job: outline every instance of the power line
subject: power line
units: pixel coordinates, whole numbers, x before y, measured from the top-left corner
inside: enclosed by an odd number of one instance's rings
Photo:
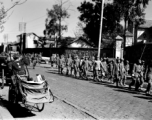
[[[42,15],[44,16],[41,16],[32,20],[25,22],[28,23],[35,21],[44,17],[45,16],[47,15]],[[11,31],[8,32],[14,31],[15,28],[19,28],[18,27],[14,27]]]
[[[48,15],[44,15],[42,16],[41,16],[37,18],[26,22],[27,23],[29,23],[35,21],[44,17]]]

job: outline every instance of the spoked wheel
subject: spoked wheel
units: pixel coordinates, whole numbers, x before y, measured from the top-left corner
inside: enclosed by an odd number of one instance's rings
[[[35,104],[38,111],[41,112],[44,108],[44,103],[37,103]]]
[[[15,92],[17,92],[14,86],[14,89],[12,85],[9,87],[9,93],[8,98],[9,102],[14,103],[12,104],[17,104],[17,93]]]

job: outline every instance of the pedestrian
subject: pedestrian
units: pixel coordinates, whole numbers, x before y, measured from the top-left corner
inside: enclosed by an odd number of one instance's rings
[[[59,63],[60,68],[59,66],[60,69],[59,72],[61,74],[63,74],[63,70],[65,66],[65,60],[64,55],[61,55],[61,56]]]
[[[142,79],[143,75],[142,77],[143,73],[142,75],[142,69],[141,60],[139,59],[137,63],[134,64],[132,74],[132,81],[129,85],[129,89],[131,89],[132,86],[135,85],[135,91],[139,91],[140,83],[141,80],[139,79]]]
[[[120,60],[120,84],[121,86],[125,86],[125,73],[124,60],[122,57]]]
[[[99,78],[99,74],[101,71],[101,66],[103,69],[103,66],[101,62],[100,58],[96,58],[98,59],[96,60],[94,66],[95,64],[94,68],[94,72],[95,74],[94,78],[96,79],[93,79],[97,82],[101,81],[103,80]]]
[[[114,60],[110,60],[108,66],[109,66],[108,69],[109,73],[108,82],[109,80],[112,84],[113,83],[114,75]]]
[[[145,95],[150,95],[150,91],[152,86],[152,61],[151,59],[148,63],[148,65],[146,67],[145,78],[148,84],[145,92],[147,94]]]
[[[123,85],[124,87],[125,85],[125,83],[127,78],[129,74],[130,68],[129,61],[127,59],[126,62],[124,66],[125,70],[124,78],[122,83]]]
[[[67,77],[69,75],[71,75],[71,71],[72,63],[72,59],[71,55],[69,55],[66,61],[66,65],[67,69],[66,73]]]
[[[114,79],[113,83],[116,83],[116,87],[118,87],[119,86],[121,77],[120,72],[121,74],[120,69],[120,60],[121,59],[117,58],[114,63]]]
[[[84,57],[81,57],[79,64],[79,78],[83,78],[83,73],[84,61]]]
[[[105,78],[108,74],[108,70],[107,59],[105,58],[102,59],[101,57],[101,65],[102,65],[101,69],[102,67],[101,72],[101,79],[105,79]]]
[[[37,54],[35,53],[32,59],[33,59],[33,69],[35,69],[37,62],[38,61]]]
[[[85,57],[84,66],[84,75],[83,73],[84,79],[88,80],[88,76],[89,64],[88,56]]]
[[[145,74],[144,76],[145,72],[145,62],[146,61],[142,60],[141,65],[141,73],[140,84],[139,88],[140,90],[143,86],[144,82],[144,78]]]

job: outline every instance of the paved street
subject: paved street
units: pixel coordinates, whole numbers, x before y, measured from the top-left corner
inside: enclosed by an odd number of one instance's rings
[[[95,83],[91,81],[88,81],[76,79],[69,77],[59,75],[55,70],[51,69],[46,67],[38,67],[34,70],[30,68],[30,72],[32,76],[38,73],[41,74],[45,75],[46,79],[48,80],[50,85],[53,92],[57,97],[66,101],[70,104],[87,113],[97,119],[110,120],[131,120],[151,120],[152,116],[152,100],[150,96],[146,96],[142,93],[139,94],[133,91],[130,91],[126,88],[114,88],[116,87],[111,84],[107,83]]]
[[[5,118],[7,120],[12,120],[14,118],[16,120],[52,120],[57,119],[61,120],[70,119],[75,120],[79,118],[79,119],[83,120],[86,119],[91,120],[95,119],[85,113],[72,106],[68,104],[63,101],[56,98],[55,99],[53,103],[46,103],[45,106],[44,110],[42,112],[38,112],[35,110],[32,112],[27,111],[23,105],[22,104],[17,106],[15,106],[9,103],[8,100],[7,91],[8,93],[8,87],[5,87],[0,93],[2,95],[2,99],[0,101],[0,106],[9,111],[12,116],[12,119],[9,114],[8,114],[3,113],[5,115],[4,118],[1,118],[0,119],[0,120],[4,120],[4,119]],[[1,114],[2,114],[2,112],[0,113]]]
[[[41,112],[34,112],[30,113],[22,106],[14,106],[7,102],[8,96],[7,97],[8,87],[5,87],[0,93],[2,97],[0,104],[4,109],[8,110],[14,119],[19,120],[25,119],[30,120],[38,120],[53,119],[51,120],[58,119],[70,119],[91,120],[95,119],[104,120],[151,120],[152,116],[152,100],[150,96],[145,96],[143,92],[139,94],[133,91],[130,91],[126,88],[117,88],[113,85],[105,82],[103,83],[96,83],[92,81],[87,81],[59,75],[56,70],[57,69],[52,69],[47,66],[46,64],[39,66],[34,70],[30,67],[29,68],[30,74],[34,79],[36,74],[41,74],[45,75],[45,76],[48,81],[50,86],[53,93],[56,97],[54,102],[45,104],[45,109]],[[5,118],[8,120],[10,117],[6,115]],[[3,119],[4,118],[0,118],[0,120]]]

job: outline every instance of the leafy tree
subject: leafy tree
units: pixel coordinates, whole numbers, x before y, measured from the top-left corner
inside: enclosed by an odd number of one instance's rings
[[[125,31],[123,33],[123,28],[120,24],[120,21],[123,20],[125,21],[125,29],[126,31],[128,21],[130,21],[134,22],[136,26],[137,26],[143,23],[145,14],[144,11],[145,8],[148,4],[150,0],[113,0],[113,3],[111,4],[105,4],[104,7],[104,11],[103,15],[104,19],[103,18],[102,38],[107,37],[113,38],[114,37],[118,34],[122,36],[125,32]],[[82,2],[80,6],[78,8],[81,14],[79,18],[86,26],[83,28],[84,32],[87,36],[90,41],[95,42],[93,43],[97,46],[98,45],[99,33],[100,23],[101,5],[102,0],[92,0],[92,2],[85,2],[87,1]]]
[[[121,15],[121,19],[123,19],[125,24],[124,29],[124,36],[127,29],[129,29],[133,34],[133,38],[136,39],[136,36],[134,36],[135,31],[135,27],[136,29],[139,25],[144,23],[145,21],[145,15],[144,11],[150,0],[114,0],[114,4],[117,4],[121,12],[120,11]],[[126,39],[125,35],[124,38],[124,46],[125,48]]]
[[[89,40],[89,41],[93,42],[97,47],[98,43],[99,37],[100,24],[101,6],[101,0],[92,0],[92,2],[88,2],[86,1],[82,2],[78,9],[79,10],[81,14],[79,18],[85,25],[84,29],[83,27],[84,32],[87,36]],[[106,4],[104,7],[104,12],[103,17],[104,15],[103,24],[103,32],[102,37],[107,37],[107,36],[111,38],[112,36],[112,38],[116,35],[114,34],[120,33],[121,35],[122,31],[122,26],[119,24],[120,20],[120,11],[119,7],[115,4]]]
[[[47,23],[45,25],[46,27],[44,31],[45,36],[48,36],[46,37],[52,38],[52,36],[55,40],[59,40],[59,41],[61,40],[61,36],[63,31],[67,30],[67,25],[65,25],[61,24],[63,20],[66,20],[64,19],[69,18],[68,9],[64,8],[63,5],[69,1],[62,2],[64,1],[61,0],[60,3],[61,4],[57,4],[53,5],[53,8],[51,10],[47,9],[47,12],[48,16],[45,22]]]

